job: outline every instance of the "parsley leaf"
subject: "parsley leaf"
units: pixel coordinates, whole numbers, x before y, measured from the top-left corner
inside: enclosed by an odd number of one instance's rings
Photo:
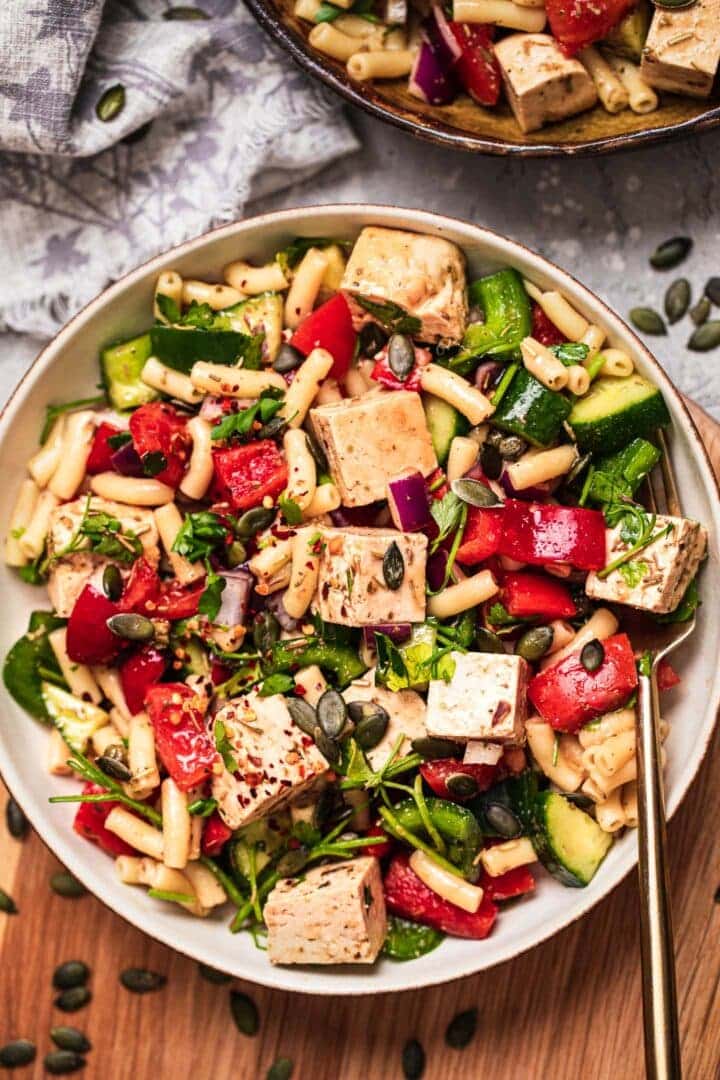
[[[370,314],[391,333],[399,333],[411,335],[419,334],[422,325],[420,319],[410,315],[398,305],[390,301],[376,302],[356,294],[353,299]]]
[[[431,507],[431,514],[439,529],[439,533],[431,545],[430,554],[434,553],[448,536],[457,529],[461,522],[465,505],[454,492],[449,491],[439,500],[433,500]]]
[[[255,421],[266,424],[280,411],[284,402],[284,393],[278,388],[271,387],[263,391],[259,399],[251,406],[239,412],[226,416],[220,423],[213,427],[211,434],[213,440],[237,438],[243,440],[252,437]]]
[[[297,502],[282,494],[278,500],[278,505],[288,525],[293,526],[301,524],[303,517],[303,512]]]
[[[142,542],[133,530],[124,530],[119,519],[103,511],[91,509],[91,496],[88,495],[82,518],[73,536],[65,547],[54,554],[53,559],[57,559],[87,546],[94,552],[105,556],[119,562],[132,563],[142,552]]]
[[[179,320],[175,320],[185,326],[189,326],[208,329],[215,327],[217,317],[215,311],[206,303],[199,303],[193,299],[187,311]]]
[[[336,245],[346,248],[350,245],[346,242],[326,238],[306,237],[296,237],[287,247],[276,253],[275,258],[284,273],[298,265],[308,250],[315,247],[320,249]],[[315,17],[315,22],[332,21],[341,14],[348,14],[332,4],[324,3],[317,13],[326,8],[327,12],[326,17]]]
[[[185,518],[171,549],[192,562],[198,561],[208,558],[217,547],[225,545],[227,538],[227,525],[216,513],[209,511],[202,511],[194,513],[189,513]]]
[[[60,415],[87,407],[103,405],[105,402],[105,395],[82,399],[58,405],[50,405],[46,407],[46,414],[39,441],[42,446],[47,440],[54,424]]]
[[[649,566],[647,562],[641,561],[629,561],[619,566],[618,571],[628,586],[631,588],[637,587],[649,571]]]
[[[222,759],[226,769],[231,773],[235,773],[238,769],[238,765],[234,756],[233,747],[228,735],[224,724],[222,720],[216,719],[214,725],[214,738],[216,748]]]
[[[167,323],[172,324],[180,323],[182,316],[180,308],[173,298],[165,294],[158,293],[155,297],[155,301],[158,309],[162,317]]]
[[[291,675],[282,673],[276,673],[267,677],[264,681],[259,692],[260,696],[265,697],[271,696],[277,694],[284,694],[289,692],[294,689],[295,683],[294,679]]]
[[[199,614],[204,615],[212,622],[216,619],[221,606],[223,592],[226,586],[226,579],[215,572],[210,562],[206,559],[206,575],[205,588],[199,599],[198,608]]]
[[[566,366],[572,366],[578,364],[582,364],[586,359],[589,353],[589,346],[581,342],[569,342],[549,347],[550,351]]]

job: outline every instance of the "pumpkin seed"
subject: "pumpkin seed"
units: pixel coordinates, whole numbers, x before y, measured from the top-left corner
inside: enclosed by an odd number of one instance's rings
[[[118,762],[126,762],[127,758],[127,752],[125,748],[122,744],[118,743],[116,744],[112,744],[106,748],[104,756]]]
[[[168,9],[164,12],[162,18],[168,21],[195,20],[206,20],[210,18],[202,9],[196,7],[186,6],[180,6]]]
[[[422,1046],[417,1039],[410,1039],[406,1043],[403,1049],[402,1056],[402,1067],[405,1080],[420,1080],[425,1071],[426,1057]]]
[[[146,969],[130,967],[122,971],[120,975],[120,982],[129,992],[141,994],[152,992],[162,989],[167,984],[167,977],[163,974]]]
[[[229,983],[232,977],[224,972],[220,971],[202,963],[198,963],[198,971],[202,978],[209,982],[217,985],[221,985]]]
[[[317,721],[327,737],[335,740],[340,734],[345,726],[347,718],[347,706],[341,694],[337,690],[329,689],[323,693],[318,701],[316,708]]]
[[[708,319],[711,309],[711,304],[707,296],[703,296],[690,310],[690,316],[693,322],[698,326],[703,324]]]
[[[564,793],[566,800],[572,803],[579,808],[584,810],[588,810],[592,808],[594,804],[593,800],[590,797],[579,792],[567,792],[569,793]]]
[[[238,520],[235,527],[236,535],[243,541],[253,538],[257,533],[269,527],[272,523],[276,515],[276,510],[271,508],[258,507],[254,507],[243,514]]]
[[[458,772],[449,776],[446,781],[446,786],[451,795],[460,798],[467,798],[472,797],[478,793],[478,784],[475,778],[467,773]]]
[[[340,763],[341,757],[339,745],[335,739],[328,737],[320,726],[316,724],[312,734],[312,737],[317,747],[331,765],[336,765]]]
[[[511,435],[501,438],[497,446],[498,451],[503,460],[508,461],[516,461],[526,451],[528,444],[521,437],[514,435]]]
[[[397,542],[393,541],[387,549],[384,555],[382,564],[385,583],[388,588],[394,591],[400,588],[403,582],[405,574],[405,564],[403,556]]]
[[[303,362],[305,358],[304,354],[288,343],[285,343],[280,346],[272,366],[275,371],[282,374],[292,371],[299,367]]]
[[[66,871],[60,871],[52,875],[50,879],[50,885],[52,889],[56,894],[65,898],[78,898],[85,895],[87,891],[84,885],[71,874]]]
[[[411,341],[405,334],[395,333],[390,337],[388,345],[388,364],[393,372],[401,382],[405,380],[413,369],[415,364],[415,350]]]
[[[239,1031],[246,1036],[253,1036],[258,1033],[260,1025],[259,1013],[256,1004],[248,995],[240,991],[235,990],[230,992],[230,1008],[233,1019]]]
[[[450,740],[437,737],[426,736],[412,740],[411,744],[414,751],[422,756],[425,760],[434,760],[457,757],[461,749],[456,742]]]
[[[84,985],[88,980],[90,973],[90,969],[84,962],[78,961],[69,961],[58,966],[53,973],[52,982],[54,987],[61,990]]]
[[[716,348],[720,345],[720,320],[709,320],[696,329],[691,336],[687,344],[688,349],[695,351],[707,351]]]
[[[77,1011],[89,1003],[91,999],[91,991],[85,986],[75,986],[64,990],[55,998],[54,1003],[55,1007],[65,1012],[72,1012]]]
[[[53,1042],[61,1049],[73,1051],[77,1053],[84,1054],[91,1050],[92,1046],[90,1041],[84,1033],[75,1027],[69,1026],[59,1026],[51,1028],[50,1035]]]
[[[29,828],[29,823],[20,806],[14,799],[10,798],[6,805],[5,812],[5,816],[7,828],[10,835],[16,839],[23,839],[27,833]]]
[[[667,333],[666,327],[662,318],[655,310],[648,307],[637,307],[632,309],[629,313],[630,320],[637,329],[646,334],[653,335],[663,335]]]
[[[247,552],[245,547],[241,541],[235,539],[226,550],[225,555],[225,559],[229,568],[234,568],[245,562],[247,557]]]
[[[18,914],[18,909],[15,903],[9,895],[4,890],[0,888],[0,912],[7,914]]]
[[[44,1066],[46,1071],[54,1075],[62,1075],[72,1073],[84,1067],[86,1063],[84,1057],[80,1054],[71,1050],[59,1049],[48,1053],[44,1059]]]
[[[698,0],[652,0],[656,7],[667,9],[676,10],[693,6]]]
[[[95,763],[100,770],[108,776],[121,782],[126,782],[132,780],[132,774],[129,768],[122,761],[108,755],[103,755],[96,759]]]
[[[34,1044],[28,1040],[24,1039],[16,1039],[0,1047],[0,1066],[6,1068],[12,1068],[25,1066],[33,1062],[36,1055],[36,1048]]]
[[[515,654],[530,662],[535,662],[545,655],[553,643],[554,633],[552,626],[538,626],[528,630],[521,636],[516,645]]]
[[[471,1008],[457,1014],[450,1022],[445,1033],[445,1041],[452,1049],[464,1049],[472,1040],[476,1032],[477,1026],[478,1012],[477,1008]]]
[[[567,474],[565,478],[565,484],[568,485],[572,484],[587,467],[590,463],[592,459],[592,454],[589,453],[578,457],[572,467]]]
[[[685,278],[679,278],[668,287],[664,300],[664,309],[669,322],[673,324],[685,315],[690,305],[691,289],[689,281]]]
[[[489,480],[497,480],[501,476],[503,465],[503,460],[497,448],[490,443],[486,442],[483,446],[480,453],[480,460],[483,473]]]
[[[124,87],[120,84],[116,84],[108,89],[101,97],[96,106],[96,114],[99,120],[105,122],[109,122],[115,119],[122,111],[125,105],[126,96]]]
[[[113,601],[117,601],[120,597],[123,591],[123,581],[122,576],[118,568],[115,564],[108,564],[103,571],[102,583],[103,591],[108,598]]]
[[[505,652],[501,638],[496,634],[489,630],[483,627],[478,627],[475,633],[475,646],[477,651],[485,653],[499,654]]]
[[[502,501],[493,490],[479,480],[468,477],[463,477],[452,481],[451,488],[454,494],[464,502],[475,507],[484,508],[501,507]]]
[[[278,861],[276,865],[276,871],[282,877],[292,877],[301,872],[307,864],[308,854],[308,848],[301,846],[285,853]]]
[[[602,643],[597,639],[593,639],[586,644],[581,651],[580,658],[582,666],[589,672],[595,672],[602,664],[605,657],[605,652]]]
[[[134,613],[119,613],[109,617],[106,621],[107,626],[113,634],[126,640],[137,642],[148,642],[154,637],[154,627],[152,621],[145,616]]]
[[[368,322],[361,329],[358,337],[359,353],[365,357],[374,357],[384,346],[388,340],[388,335],[380,325],[373,322]]]
[[[714,276],[707,281],[704,292],[706,297],[716,306],[720,306],[720,277]]]
[[[317,718],[315,710],[307,701],[302,698],[286,698],[286,706],[294,723],[306,734],[312,737],[317,724]]]
[[[515,813],[502,803],[491,802],[486,805],[484,813],[488,823],[500,836],[509,839],[522,835],[522,826]]]
[[[650,264],[657,269],[672,269],[686,258],[693,245],[692,239],[685,236],[678,236],[667,240],[661,243],[650,257]]]
[[[378,705],[372,707],[372,711],[368,712],[356,725],[354,736],[357,743],[363,751],[371,750],[379,744],[385,735],[389,722],[389,715],[385,709]]]
[[[293,1073],[293,1062],[288,1058],[278,1058],[269,1069],[266,1075],[266,1080],[290,1080]]]

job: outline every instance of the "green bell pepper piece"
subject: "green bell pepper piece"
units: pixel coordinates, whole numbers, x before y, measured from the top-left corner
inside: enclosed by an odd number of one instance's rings
[[[270,662],[265,666],[265,675],[281,672],[292,673],[303,667],[316,664],[324,671],[332,674],[341,688],[345,686],[368,670],[355,649],[342,643],[325,641],[319,638],[300,638],[296,639],[277,641],[272,646]]]
[[[445,800],[433,797],[426,797],[425,802],[432,822],[440,834],[449,844],[448,859],[461,870],[464,876],[469,876],[473,869],[473,860],[480,846],[481,840],[481,832],[474,814],[464,806]],[[406,799],[395,805],[391,811],[404,829],[422,836],[426,835],[420,812],[414,799]],[[459,763],[458,771],[462,770]]]

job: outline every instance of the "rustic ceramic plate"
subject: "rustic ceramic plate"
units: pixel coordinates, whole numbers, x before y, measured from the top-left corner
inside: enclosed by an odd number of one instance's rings
[[[3,463],[3,482],[0,488],[0,521],[6,526],[27,459],[35,451],[46,404],[86,397],[97,385],[99,348],[144,331],[150,320],[157,273],[171,268],[190,278],[213,278],[221,267],[234,259],[265,260],[296,235],[354,238],[369,223],[445,236],[465,250],[473,277],[510,264],[545,289],[560,289],[585,316],[606,328],[611,344],[629,352],[638,368],[661,386],[673,417],[672,450],[686,513],[706,523],[711,533],[710,558],[703,574],[702,592],[705,597],[691,643],[677,659],[683,682],[663,711],[671,726],[667,747],[666,791],[669,812],[674,813],[700,765],[713,729],[720,693],[720,608],[709,599],[720,592],[717,539],[720,535],[720,502],[711,469],[695,426],[670,380],[630,329],[590,291],[551,263],[518,244],[483,228],[420,211],[365,205],[341,205],[284,211],[225,226],[165,253],[123,277],[79,313],[42,352],[13,395],[0,420],[0,459]],[[122,885],[116,879],[112,860],[72,832],[73,806],[48,805],[48,797],[78,788],[72,781],[45,774],[47,731],[19,708],[4,690],[0,691],[0,772],[42,838],[72,873],[113,910],[156,939],[211,966],[264,985],[314,993],[353,994],[413,989],[470,974],[514,957],[561,930],[603,898],[634,867],[637,836],[631,831],[614,845],[592,883],[585,889],[567,889],[539,870],[536,894],[502,912],[489,939],[478,942],[447,938],[440,948],[415,962],[397,963],[384,959],[370,969],[359,966],[336,968],[272,967],[247,934],[229,935],[229,909],[201,921],[148,897],[143,889]],[[0,623],[0,658],[25,630],[30,610],[49,607],[44,590],[23,584],[15,573],[3,565],[0,570],[4,617]]]
[[[535,157],[608,153],[621,149],[659,142],[677,134],[704,131],[720,125],[720,98],[716,95],[708,101],[667,94],[661,94],[661,107],[652,114],[638,115],[627,110],[612,116],[600,106],[530,134],[521,133],[506,101],[494,109],[483,108],[464,95],[451,105],[440,108],[424,104],[407,92],[407,79],[360,83],[349,79],[344,65],[317,52],[306,42],[310,24],[293,16],[294,0],[246,0],[248,6],[261,24],[306,71],[319,78],[349,101],[375,116],[419,137],[456,149],[490,154]]]

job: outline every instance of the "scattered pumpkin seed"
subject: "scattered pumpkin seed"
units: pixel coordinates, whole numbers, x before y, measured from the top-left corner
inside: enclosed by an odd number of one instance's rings
[[[316,708],[317,721],[326,736],[331,739],[336,739],[340,734],[345,726],[347,719],[347,706],[341,694],[336,690],[331,688],[325,691],[318,701]]]
[[[272,523],[276,515],[276,510],[272,508],[255,507],[245,512],[238,520],[235,529],[236,535],[243,541],[253,538],[257,533],[269,527]]]
[[[308,851],[304,846],[300,846],[285,853],[278,861],[276,865],[276,871],[282,877],[292,877],[301,872],[307,863]]]
[[[221,985],[229,983],[232,977],[224,972],[220,971],[202,963],[198,963],[198,971],[202,978],[209,982],[217,985]]]
[[[490,443],[486,442],[483,446],[480,453],[480,460],[483,473],[489,480],[496,480],[500,477],[503,467],[503,460],[497,448]]]
[[[476,1032],[477,1026],[478,1012],[477,1008],[471,1008],[457,1014],[450,1022],[445,1033],[445,1041],[452,1049],[464,1049],[472,1040]]]
[[[108,617],[106,624],[113,634],[126,640],[136,642],[148,642],[154,637],[154,627],[152,621],[144,615],[133,613],[119,613]]]
[[[36,1055],[36,1048],[34,1044],[28,1040],[24,1039],[16,1039],[0,1047],[0,1067],[9,1068],[13,1068],[25,1066],[33,1062]]]
[[[5,810],[5,816],[7,828],[10,835],[16,839],[23,839],[29,829],[29,823],[24,813],[18,803],[13,799],[9,797]]]
[[[650,258],[650,264],[656,269],[670,269],[676,266],[686,258],[693,246],[691,237],[677,236],[660,243]]]
[[[390,338],[388,344],[388,365],[399,380],[404,381],[409,375],[415,364],[415,351],[411,340],[405,334],[395,333]]]
[[[512,839],[522,834],[522,826],[515,813],[502,803],[492,802],[486,805],[484,813],[488,824],[501,836],[507,839]]]
[[[475,796],[478,792],[478,784],[476,779],[468,773],[459,772],[450,775],[446,781],[446,786],[450,794],[458,798],[467,798]]]
[[[132,772],[124,762],[106,754],[101,756],[96,759],[95,763],[100,770],[108,776],[121,782],[129,782],[132,778]]]
[[[385,709],[378,705],[371,705],[370,709],[356,725],[354,735],[356,741],[360,748],[366,751],[374,748],[381,742],[387,730],[389,722],[389,715]]]
[[[245,993],[234,989],[230,994],[230,1008],[233,1019],[239,1031],[246,1036],[254,1036],[258,1033],[260,1025],[259,1013],[255,1002]]]
[[[126,96],[124,87],[120,84],[116,84],[108,89],[101,97],[96,106],[96,114],[99,120],[106,122],[110,122],[116,118],[122,111],[125,105]]]
[[[52,875],[50,879],[50,886],[55,893],[60,896],[73,899],[81,897],[85,895],[87,891],[84,885],[70,873],[66,871],[59,871]]]
[[[565,794],[566,800],[572,803],[579,808],[585,810],[591,809],[594,805],[593,800],[588,796],[580,792],[570,792]]]
[[[498,654],[505,652],[504,647],[501,639],[498,635],[483,627],[476,628],[475,639],[475,646],[478,652]]]
[[[406,1043],[403,1049],[402,1056],[402,1067],[405,1080],[420,1080],[425,1071],[426,1057],[422,1046],[417,1039],[410,1039]]]
[[[500,439],[497,448],[500,455],[505,461],[516,461],[526,450],[528,446],[525,440],[516,435],[509,435]]]
[[[120,597],[123,591],[123,579],[118,567],[114,564],[108,564],[103,571],[102,582],[103,591],[108,598],[113,601],[117,601]]]
[[[405,574],[405,562],[401,551],[396,541],[393,541],[387,549],[384,555],[382,564],[384,581],[387,587],[394,591],[398,590],[401,586],[403,582]]]
[[[359,353],[365,357],[374,357],[384,346],[388,340],[388,335],[380,325],[373,322],[368,322],[361,329],[358,337]]]
[[[91,991],[85,986],[75,986],[68,989],[64,990],[55,998],[54,1003],[55,1007],[65,1012],[73,1012],[78,1010],[88,1004],[91,999]]]
[[[304,733],[312,737],[318,722],[315,710],[307,701],[302,698],[286,698],[286,705],[293,721]]]
[[[720,277],[714,276],[707,281],[704,292],[706,297],[716,306],[720,306]]]
[[[184,20],[189,21],[209,19],[209,15],[199,8],[188,6],[178,6],[166,10],[163,14],[163,19],[170,21],[180,21]]]
[[[83,961],[68,961],[58,966],[53,973],[52,982],[54,987],[61,990],[84,985],[88,980],[90,973],[89,967]]]
[[[668,287],[664,299],[664,310],[669,322],[673,324],[681,319],[686,313],[690,305],[691,295],[691,287],[689,281],[685,278],[678,278]]]
[[[0,912],[7,914],[18,914],[18,909],[14,901],[4,890],[0,888]]]
[[[605,652],[602,643],[597,639],[593,639],[586,644],[581,651],[580,658],[582,666],[589,672],[595,672],[602,664],[605,657]]]
[[[304,354],[288,343],[284,343],[279,348],[275,359],[272,366],[277,373],[284,374],[294,370],[302,364],[305,358]]]
[[[116,761],[125,762],[127,761],[127,752],[125,747],[120,742],[115,744],[112,744],[106,748],[104,756]]]
[[[292,1077],[294,1065],[291,1059],[287,1058],[278,1058],[269,1069],[266,1075],[266,1080],[288,1080]]]
[[[120,982],[129,992],[141,994],[152,992],[162,989],[167,984],[167,977],[163,974],[146,969],[131,967],[122,971],[120,975]]]
[[[459,747],[456,742],[438,737],[426,736],[412,740],[411,744],[413,750],[427,760],[435,760],[458,756]]]
[[[312,737],[317,747],[331,765],[338,765],[341,759],[340,748],[338,743],[335,739],[328,737],[320,726],[317,723],[312,733]]]
[[[706,322],[695,330],[691,336],[687,344],[688,349],[702,352],[711,350],[720,346],[720,320],[715,319]]]
[[[48,1053],[45,1057],[44,1062],[44,1066],[47,1072],[56,1075],[62,1075],[72,1073],[84,1067],[86,1063],[84,1057],[80,1054],[71,1050],[59,1049]]]
[[[515,653],[530,662],[535,662],[545,655],[553,643],[554,633],[552,626],[539,626],[528,629],[519,639],[515,648]]]
[[[462,477],[452,482],[451,487],[454,494],[464,502],[475,507],[484,508],[498,507],[502,505],[502,501],[493,490],[479,480],[468,477]]]
[[[76,1028],[71,1026],[58,1026],[51,1028],[50,1036],[53,1042],[61,1049],[73,1051],[80,1054],[86,1053],[92,1049],[91,1042],[83,1032]]]
[[[690,317],[697,327],[707,321],[711,310],[711,304],[709,299],[703,295],[698,301],[690,310]]]
[[[647,307],[634,307],[629,313],[630,320],[637,329],[644,333],[651,335],[663,335],[667,333],[665,324],[662,318],[654,309]]]

